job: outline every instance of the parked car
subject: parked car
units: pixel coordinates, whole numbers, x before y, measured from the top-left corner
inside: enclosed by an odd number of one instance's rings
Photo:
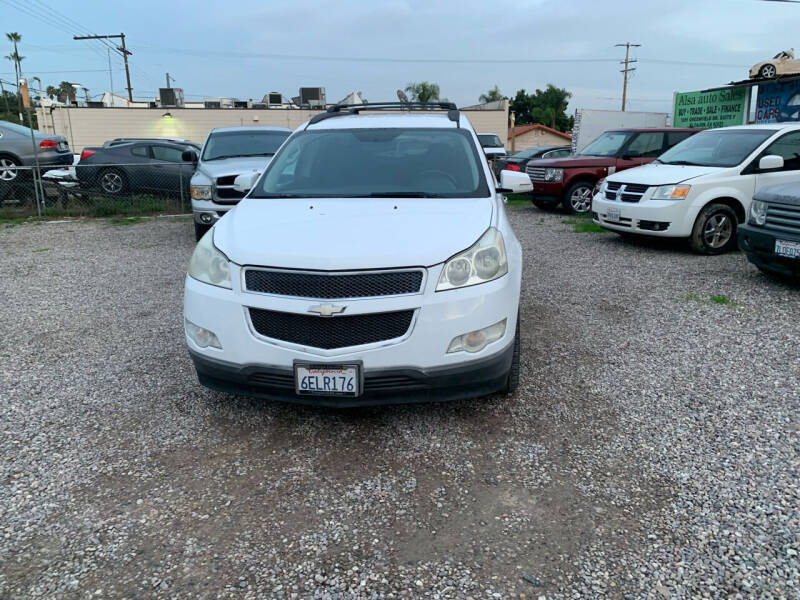
[[[570,213],[588,213],[591,207],[592,191],[598,181],[610,174],[651,162],[666,150],[696,133],[698,129],[664,128],[645,129],[619,129],[605,132],[575,155],[559,159],[541,160],[528,164],[526,170],[534,185],[532,200],[537,207],[544,209],[554,208],[560,204]]]
[[[140,141],[125,141],[97,147],[85,147],[75,168],[77,179],[83,189],[97,189],[107,195],[114,196],[139,192],[178,193],[182,190],[188,191],[193,168],[192,162],[183,160],[182,155],[186,149],[199,150],[199,145],[192,143],[176,142],[165,139],[144,139]]]
[[[34,130],[32,141],[30,128],[6,121],[0,121],[0,185],[8,184],[16,180],[24,171],[17,168],[21,166],[28,167],[35,166],[38,158],[38,164],[45,170],[71,164],[73,157],[65,136],[49,134]]]
[[[245,126],[213,129],[208,135],[201,153],[186,151],[185,159],[193,161],[196,165],[196,170],[191,180],[191,195],[196,239],[199,240],[212,225],[241,200],[245,193],[234,188],[234,181],[237,176],[246,172],[259,172],[264,169],[279,148],[292,132],[287,127]]]
[[[765,273],[792,277],[800,281],[800,179],[795,182],[763,188],[755,194],[751,203],[747,223],[738,227],[738,243],[750,262]]]
[[[452,103],[437,103],[441,109],[375,114],[409,106],[395,102],[355,106],[335,105],[298,128],[263,172],[238,175],[236,185],[250,193],[200,240],[191,259],[185,286],[184,309],[186,340],[201,383],[214,389],[295,402],[343,406],[469,398],[517,388],[519,373],[519,302],[523,253],[505,213],[502,193],[531,190],[526,175],[504,170],[498,190],[471,125]]]
[[[771,79],[783,75],[796,74],[800,73],[800,60],[795,60],[793,48],[788,51],[783,51],[774,56],[773,59],[756,63],[749,71],[749,78],[756,78]]]
[[[800,124],[770,124],[741,126],[707,130],[694,135],[665,153],[652,164],[609,176],[601,187],[593,202],[593,216],[596,223],[607,229],[623,234],[686,238],[697,253],[719,254],[735,248],[738,225],[744,223],[754,194],[764,187],[787,183],[800,183]]]
[[[537,146],[518,151],[504,159],[499,158],[493,161],[493,169],[498,178],[501,170],[507,169],[514,171],[518,171],[525,172],[527,166],[530,160],[534,160],[552,158],[562,158],[571,155],[571,146]]]
[[[499,137],[495,134],[487,134],[483,133],[477,135],[482,148],[488,160],[492,160],[505,157],[507,153],[503,144]]]

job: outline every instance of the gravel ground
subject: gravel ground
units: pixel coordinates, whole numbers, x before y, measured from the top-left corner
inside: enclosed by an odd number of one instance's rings
[[[611,234],[574,233],[561,217],[521,206],[509,211],[527,255],[522,317],[523,380],[517,394],[456,403],[339,411],[272,404],[215,393],[198,385],[183,343],[181,321],[182,278],[193,244],[191,221],[163,218],[125,226],[99,221],[0,226],[0,397],[0,597],[5,598],[546,598],[797,598],[800,587],[800,365],[798,357],[800,290],[759,274],[740,254],[698,258],[677,245],[625,242]]]

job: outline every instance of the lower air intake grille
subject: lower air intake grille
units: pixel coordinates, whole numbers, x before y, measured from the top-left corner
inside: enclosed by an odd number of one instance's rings
[[[260,335],[274,339],[320,349],[332,349],[369,344],[401,337],[409,330],[414,310],[346,316],[324,317],[259,309],[249,308],[250,317],[255,329]]]
[[[250,268],[245,270],[245,282],[247,291],[294,297],[326,299],[340,299],[385,296],[416,293],[420,291],[423,275],[421,270],[339,274],[333,273],[314,273],[256,269]]]

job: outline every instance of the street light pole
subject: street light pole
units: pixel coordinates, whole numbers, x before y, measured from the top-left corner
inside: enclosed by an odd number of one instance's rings
[[[626,51],[625,60],[620,63],[624,65],[624,69],[620,71],[623,73],[623,81],[622,102],[621,109],[624,113],[626,109],[626,102],[627,92],[628,76],[629,72],[635,71],[635,68],[629,68],[629,63],[637,62],[637,59],[630,59],[630,47],[639,47],[642,45],[629,42],[617,44],[614,47],[625,47]]]

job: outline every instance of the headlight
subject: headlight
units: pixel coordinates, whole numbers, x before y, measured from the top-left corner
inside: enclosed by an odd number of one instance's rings
[[[767,213],[767,204],[761,201],[754,200],[751,204],[750,209],[750,223],[756,225],[761,226],[765,225]]]
[[[684,185],[667,185],[665,186],[661,186],[656,188],[654,193],[651,199],[658,200],[682,200],[686,198],[692,186]]]
[[[561,182],[563,179],[563,169],[559,168],[546,168],[544,177],[545,181],[554,182]]]
[[[192,199],[199,200],[211,200],[212,198],[211,185],[190,185],[190,194]]]
[[[228,258],[213,245],[213,227],[201,239],[197,244],[191,258],[188,273],[193,278],[201,282],[224,288],[231,289],[230,268]]]
[[[440,291],[469,286],[491,281],[505,275],[508,271],[506,255],[502,235],[497,229],[490,227],[473,246],[449,259],[445,264],[435,291]]]

